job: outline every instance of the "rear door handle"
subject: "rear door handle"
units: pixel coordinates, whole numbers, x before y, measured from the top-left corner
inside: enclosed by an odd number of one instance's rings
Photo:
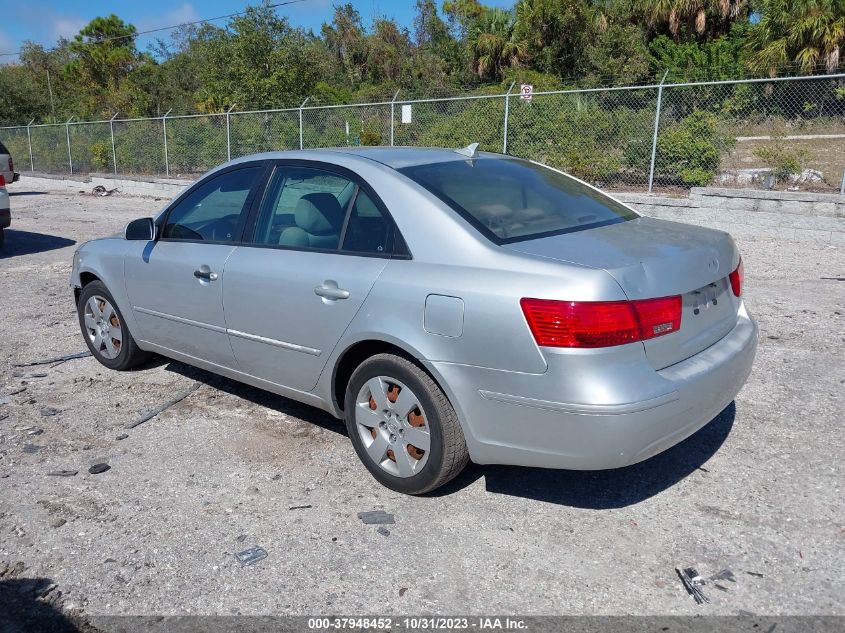
[[[198,279],[203,279],[209,281],[216,281],[218,278],[218,274],[214,272],[201,270],[195,270],[193,274]]]
[[[338,288],[334,282],[324,282],[324,284],[316,287],[314,290],[315,294],[326,299],[337,300],[347,299],[350,295],[349,291]]]

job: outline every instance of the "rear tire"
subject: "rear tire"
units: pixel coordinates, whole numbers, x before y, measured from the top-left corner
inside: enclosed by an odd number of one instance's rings
[[[5,229],[0,229],[0,248],[4,248],[5,234]]]
[[[345,400],[345,417],[348,433],[358,456],[373,476],[386,487],[405,494],[418,495],[434,490],[457,476],[470,461],[464,436],[455,411],[445,394],[429,375],[409,359],[385,352],[365,360],[353,373],[347,386]]]
[[[151,354],[140,349],[135,342],[117,305],[104,283],[97,279],[85,285],[81,291],[77,306],[78,317],[84,340],[92,354],[99,362],[108,368],[119,371],[128,370],[148,360]]]

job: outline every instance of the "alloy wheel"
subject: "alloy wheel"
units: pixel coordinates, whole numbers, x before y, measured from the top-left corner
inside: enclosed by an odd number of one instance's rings
[[[116,358],[120,353],[123,337],[122,327],[117,312],[108,300],[98,295],[92,295],[85,304],[84,313],[84,323],[86,332],[93,347],[103,358],[111,360]]]
[[[430,430],[425,413],[419,400],[410,388],[394,378],[386,376],[376,376],[367,381],[360,390],[355,402],[355,421],[360,438],[369,457],[385,471],[393,476],[405,478],[416,475],[424,468],[429,456],[431,444]]]

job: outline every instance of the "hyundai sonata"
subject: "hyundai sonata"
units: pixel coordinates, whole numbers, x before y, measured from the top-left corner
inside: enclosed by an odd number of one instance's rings
[[[123,235],[87,242],[75,253],[71,280],[84,339],[95,357],[108,368],[126,370],[156,353],[319,407],[344,420],[353,446],[368,470],[385,486],[413,495],[430,491],[455,477],[469,461],[571,469],[608,469],[639,462],[678,443],[706,424],[731,402],[751,372],[758,332],[742,301],[743,266],[732,238],[724,232],[644,217],[590,185],[541,164],[468,148],[461,150],[405,148],[350,148],[259,154],[232,161],[201,177],[156,216],[129,222]]]

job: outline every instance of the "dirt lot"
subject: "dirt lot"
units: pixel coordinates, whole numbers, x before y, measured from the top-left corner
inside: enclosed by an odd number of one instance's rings
[[[845,282],[821,279],[845,276],[843,248],[757,239],[740,241],[747,274],[747,304],[762,326],[756,369],[734,404],[692,438],[645,463],[617,471],[588,473],[474,466],[447,488],[425,498],[402,497],[379,486],[358,462],[340,424],[324,413],[164,359],[132,373],[112,373],[90,358],[24,369],[14,364],[84,350],[67,284],[75,244],[119,231],[127,220],[156,211],[165,201],[114,196],[108,198],[23,191],[12,186],[13,223],[0,264],[0,561],[24,565],[0,576],[50,579],[59,586],[46,599],[87,614],[481,613],[552,614],[845,614],[841,585],[845,556],[843,393],[845,389]],[[737,581],[704,587],[712,603],[697,606],[676,577],[675,566],[694,566],[705,576],[730,568]],[[133,430],[123,429],[140,412],[168,399],[198,379],[203,385],[186,400]],[[358,520],[356,513],[381,508],[396,515],[388,537]],[[233,554],[254,544],[265,548],[269,557],[250,567],[240,567]],[[106,461],[112,469],[93,476],[88,467]],[[65,469],[79,474],[59,478],[46,473]]]

